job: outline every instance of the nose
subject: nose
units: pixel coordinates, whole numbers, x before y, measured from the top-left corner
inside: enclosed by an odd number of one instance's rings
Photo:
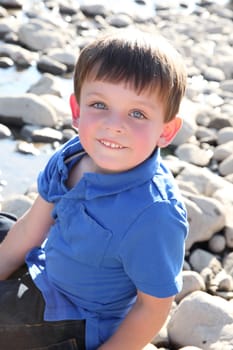
[[[105,120],[105,125],[106,129],[113,131],[111,132],[119,133],[123,133],[125,129],[124,119],[123,115],[122,115],[118,112],[113,112],[109,113]]]

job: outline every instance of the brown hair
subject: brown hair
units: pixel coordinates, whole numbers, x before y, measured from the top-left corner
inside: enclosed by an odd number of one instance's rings
[[[114,33],[109,34],[98,38],[84,48],[81,52],[76,65],[74,76],[74,90],[77,101],[80,101],[80,94],[83,82],[88,79],[116,82],[125,82],[131,84],[138,94],[143,90],[149,90],[158,93],[164,105],[165,117],[165,122],[172,120],[178,112],[181,100],[185,92],[186,84],[186,71],[181,57],[178,53],[164,38],[147,33],[136,31],[119,30]]]

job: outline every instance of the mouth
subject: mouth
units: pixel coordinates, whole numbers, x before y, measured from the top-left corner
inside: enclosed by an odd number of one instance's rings
[[[126,148],[121,145],[117,143],[101,139],[99,140],[98,140],[101,144],[108,148],[113,149],[121,149]]]

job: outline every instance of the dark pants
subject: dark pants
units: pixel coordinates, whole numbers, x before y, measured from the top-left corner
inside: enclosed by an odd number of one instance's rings
[[[3,350],[75,350],[85,350],[85,320],[70,320],[51,322],[44,321],[43,316],[45,304],[41,292],[37,289],[25,267],[15,274],[9,279],[4,281],[0,281],[0,349]]]

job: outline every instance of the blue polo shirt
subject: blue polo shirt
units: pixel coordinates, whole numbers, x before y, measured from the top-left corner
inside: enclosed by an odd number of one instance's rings
[[[73,165],[85,154],[78,138],[74,137],[54,154],[38,178],[38,189],[40,194],[46,201],[54,203],[53,217],[55,221],[42,247],[33,249],[27,256],[27,263],[33,280],[42,293],[46,302],[44,318],[49,321],[69,319],[86,319],[86,350],[94,350],[112,335],[135,302],[137,289],[147,294],[161,298],[172,296],[179,292],[182,286],[181,274],[185,250],[184,244],[188,226],[185,209],[171,173],[163,164],[158,150],[147,160],[132,170],[116,174],[85,173],[82,178],[73,188],[69,189],[66,185],[69,172]]]

